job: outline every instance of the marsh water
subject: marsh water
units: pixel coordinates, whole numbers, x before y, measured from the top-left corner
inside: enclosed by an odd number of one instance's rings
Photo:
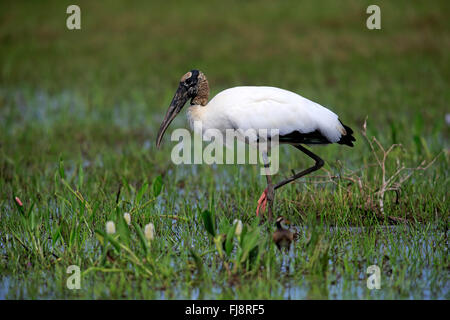
[[[397,260],[389,263],[373,261],[373,265],[380,264],[380,289],[368,288],[368,279],[371,274],[367,272],[367,261],[363,261],[354,273],[333,274],[333,265],[338,256],[330,255],[328,262],[330,271],[324,276],[314,275],[295,276],[295,257],[300,247],[293,248],[287,253],[279,256],[280,264],[279,277],[264,284],[269,298],[278,299],[450,299],[450,291],[448,256],[448,231],[428,229],[422,230],[415,229],[410,239],[405,238],[405,226],[376,227],[379,234],[389,234],[389,242],[380,241],[376,249],[388,255],[394,252]],[[0,299],[104,298],[108,296],[108,287],[98,278],[92,275],[81,278],[81,290],[70,290],[64,285],[68,275],[61,273],[39,272],[32,268],[29,273],[24,273],[20,275],[2,274],[0,281]],[[185,283],[178,281],[177,285],[162,288],[154,287],[146,280],[134,280],[129,289],[116,298],[172,299],[252,299],[255,285],[222,283]],[[373,232],[369,228],[355,227],[330,227],[323,231],[345,240],[339,244],[341,250],[350,250],[354,239],[367,232]],[[296,228],[301,236],[308,237],[308,227]],[[354,258],[363,260],[360,256]],[[439,246],[443,250],[436,250]],[[398,273],[395,269],[402,269]]]

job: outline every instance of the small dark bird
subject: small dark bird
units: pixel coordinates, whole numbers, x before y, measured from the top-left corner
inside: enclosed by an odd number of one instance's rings
[[[283,217],[281,216],[276,219],[276,223],[275,224],[277,228],[277,229],[273,234],[272,236],[273,240],[281,252],[284,247],[288,251],[291,244],[294,240],[295,238],[295,234],[289,230],[283,228],[282,224],[290,224],[290,222]]]

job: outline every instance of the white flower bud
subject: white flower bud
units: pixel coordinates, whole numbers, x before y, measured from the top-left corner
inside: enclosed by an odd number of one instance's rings
[[[124,212],[124,219],[129,226],[131,222],[131,217],[130,213],[126,212],[125,214]]]
[[[116,232],[115,225],[113,221],[108,221],[106,224],[106,230],[107,234],[114,234]]]
[[[150,241],[154,240],[154,235],[155,231],[154,224],[152,223],[150,223],[146,225],[144,231],[145,238]]]
[[[242,231],[243,225],[241,220],[235,219],[233,223],[235,226],[236,224],[235,235],[239,237],[241,235]]]

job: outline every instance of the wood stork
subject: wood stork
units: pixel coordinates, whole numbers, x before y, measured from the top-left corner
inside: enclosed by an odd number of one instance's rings
[[[187,115],[192,129],[194,121],[201,121],[203,131],[210,129],[217,129],[223,131],[227,129],[244,130],[277,129],[279,133],[279,142],[293,146],[304,153],[316,162],[313,166],[294,175],[276,184],[273,184],[270,175],[266,175],[267,181],[267,187],[259,198],[256,213],[258,217],[260,209],[264,212],[268,202],[269,221],[272,217],[272,210],[275,190],[289,183],[321,168],[324,162],[321,158],[306,148],[302,144],[311,145],[336,143],[353,147],[355,139],[352,135],[353,130],[341,122],[336,114],[324,107],[297,94],[280,88],[263,86],[241,86],[227,89],[219,93],[208,103],[209,91],[209,85],[205,75],[200,70],[193,70],[182,76],[178,87],[158,132],[156,143],[158,149],[167,128],[189,99],[191,99]]]

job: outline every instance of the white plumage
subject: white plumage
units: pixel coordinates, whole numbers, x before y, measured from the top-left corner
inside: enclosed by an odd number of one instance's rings
[[[222,131],[226,129],[245,130],[252,129],[257,130],[268,129],[270,134],[270,129],[278,129],[281,136],[296,131],[303,133],[310,133],[317,130],[331,142],[338,142],[346,131],[335,113],[320,105],[293,92],[275,87],[257,86],[241,86],[224,90],[216,95],[206,106],[196,105],[188,107],[188,117],[192,130],[194,121],[201,121],[203,130],[202,134],[209,129],[218,129]]]

